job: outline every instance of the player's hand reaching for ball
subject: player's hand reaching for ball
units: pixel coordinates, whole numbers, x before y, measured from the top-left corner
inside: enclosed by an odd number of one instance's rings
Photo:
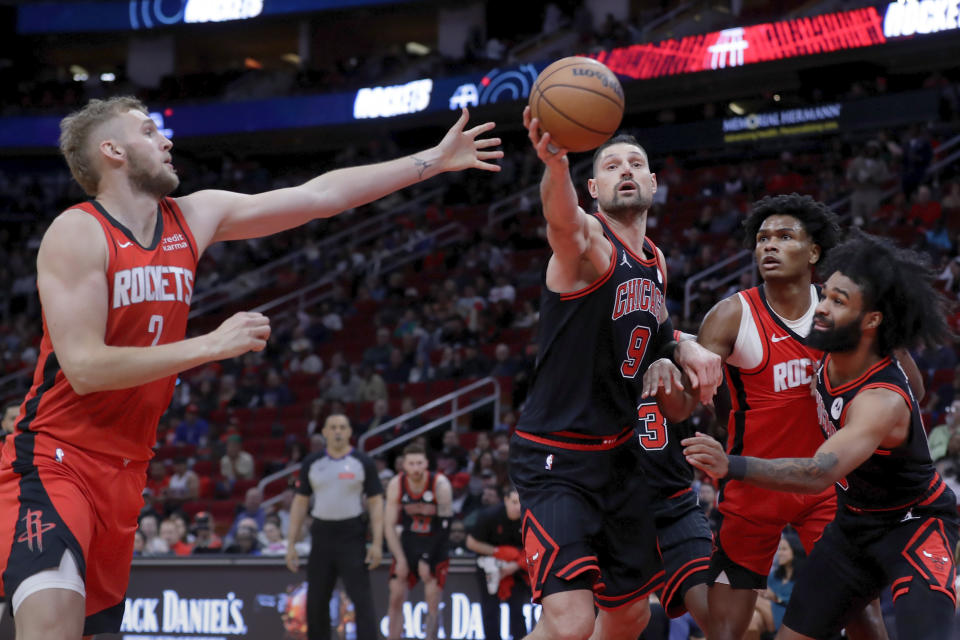
[[[255,312],[238,312],[226,320],[214,331],[207,335],[212,344],[212,350],[215,359],[225,359],[235,357],[251,351],[262,351],[265,347],[271,332],[269,320],[265,315]]]
[[[437,147],[440,157],[440,168],[444,171],[458,171],[472,168],[495,172],[500,172],[501,166],[488,161],[501,158],[505,155],[502,150],[491,149],[501,144],[501,139],[497,137],[487,138],[478,137],[495,129],[495,122],[487,122],[465,130],[469,117],[469,111],[464,107],[460,117],[447,133]]]
[[[567,156],[568,150],[555,146],[548,131],[541,134],[539,120],[532,117],[530,106],[525,106],[523,113],[523,123],[528,132],[528,136],[540,160],[549,167],[554,167],[566,169],[569,163]]]
[[[697,431],[696,436],[681,440],[681,444],[684,448],[684,455],[688,463],[712,477],[718,479],[725,478],[729,470],[729,463],[727,455],[722,445],[716,439]]]

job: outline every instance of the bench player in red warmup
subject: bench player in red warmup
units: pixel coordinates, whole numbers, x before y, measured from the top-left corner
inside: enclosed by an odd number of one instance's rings
[[[158,420],[170,402],[177,373],[204,363],[264,349],[270,332],[269,319],[258,313],[238,312],[209,334],[184,340],[197,260],[213,242],[265,236],[361,205],[443,172],[467,169],[500,170],[488,160],[502,157],[498,139],[478,137],[494,128],[491,122],[464,131],[468,118],[466,110],[438,145],[415,155],[373,165],[331,171],[296,187],[249,195],[209,189],[178,198],[167,197],[180,183],[170,155],[171,145],[137,99],[124,97],[93,101],[61,122],[61,149],[76,180],[93,199],[69,208],[53,221],[43,237],[38,256],[38,288],[43,310],[44,333],[33,384],[19,411],[15,435],[6,439],[0,462],[0,570],[3,576],[2,595],[12,603],[19,640],[76,640],[83,634],[119,631],[139,511]]]
[[[831,637],[841,629],[845,616],[878,596],[882,587],[891,586],[898,637],[914,640],[946,640],[953,637],[956,571],[953,554],[959,537],[956,498],[933,467],[918,404],[894,350],[923,341],[929,345],[941,344],[950,336],[942,299],[932,286],[932,277],[917,254],[894,247],[889,241],[858,233],[831,252],[825,273],[829,273],[807,342],[826,353],[816,372],[817,421],[827,440],[810,456],[770,459],[727,454],[718,442],[701,434],[683,441],[689,462],[716,478],[725,478],[776,491],[816,495],[836,485],[838,511],[813,550],[795,586],[777,639],[784,640]]]

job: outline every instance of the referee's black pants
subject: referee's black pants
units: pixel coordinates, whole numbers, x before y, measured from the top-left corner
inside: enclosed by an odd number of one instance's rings
[[[314,520],[311,530],[312,544],[307,566],[307,577],[308,581],[307,606],[308,640],[331,640],[331,625],[329,607],[332,594],[338,577],[342,580],[347,594],[354,605],[357,636],[357,640],[374,640],[378,638],[369,571],[365,565],[367,524],[364,519],[359,517],[348,520],[338,521]]]

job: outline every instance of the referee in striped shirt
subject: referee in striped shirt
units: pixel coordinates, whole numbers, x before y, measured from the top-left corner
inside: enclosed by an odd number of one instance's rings
[[[312,545],[307,565],[308,592],[307,597],[308,640],[329,640],[331,636],[329,602],[338,577],[342,579],[348,596],[354,604],[356,616],[357,640],[374,640],[378,638],[369,572],[380,564],[382,557],[383,527],[383,490],[374,462],[366,455],[353,449],[350,444],[351,428],[348,418],[341,414],[333,414],[326,419],[322,432],[327,444],[326,449],[309,455],[302,463],[296,493],[290,511],[289,534],[286,558],[289,569],[296,572],[300,561],[294,546],[308,511],[311,495],[315,496],[310,514],[313,519],[311,529]],[[364,515],[364,495],[372,540],[370,547],[366,547],[367,519]]]

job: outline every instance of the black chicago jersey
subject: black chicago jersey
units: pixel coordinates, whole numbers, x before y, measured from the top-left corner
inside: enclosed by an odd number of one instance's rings
[[[954,550],[958,543],[958,522],[955,496],[939,476],[931,462],[920,414],[906,377],[895,358],[885,357],[856,379],[844,385],[832,386],[827,371],[828,353],[818,372],[818,419],[828,439],[844,426],[847,409],[861,391],[880,388],[899,394],[911,409],[911,421],[905,442],[891,449],[880,448],[838,484],[839,504],[835,520],[827,526],[806,562],[804,572],[798,577],[782,625],[805,636],[814,638],[831,637],[839,631],[846,614],[865,605],[889,585],[896,622],[898,637],[920,640],[947,640],[954,637],[951,631],[956,606]]]
[[[648,237],[644,240],[644,256],[636,255],[618,238],[601,213],[597,217],[614,249],[608,269],[598,280],[582,290],[561,294],[550,291],[543,282],[538,357],[534,384],[516,428],[529,433],[553,433],[563,431],[598,436],[615,436],[637,424],[637,402],[644,372],[654,357],[651,344],[656,342],[660,315],[664,314],[666,279],[658,263],[656,247]],[[649,425],[653,446],[666,434],[662,422]]]
[[[827,373],[828,353],[818,373],[818,419],[827,439],[843,427],[848,406],[860,392],[868,389],[881,388],[900,394],[911,410],[911,422],[907,439],[900,445],[892,449],[878,449],[862,464],[838,484],[838,520],[853,514],[888,514],[893,518],[901,518],[910,507],[931,505],[945,494],[952,494],[933,466],[919,408],[914,398],[905,374],[896,359],[890,356],[884,358],[855,380],[836,387],[831,384]]]

